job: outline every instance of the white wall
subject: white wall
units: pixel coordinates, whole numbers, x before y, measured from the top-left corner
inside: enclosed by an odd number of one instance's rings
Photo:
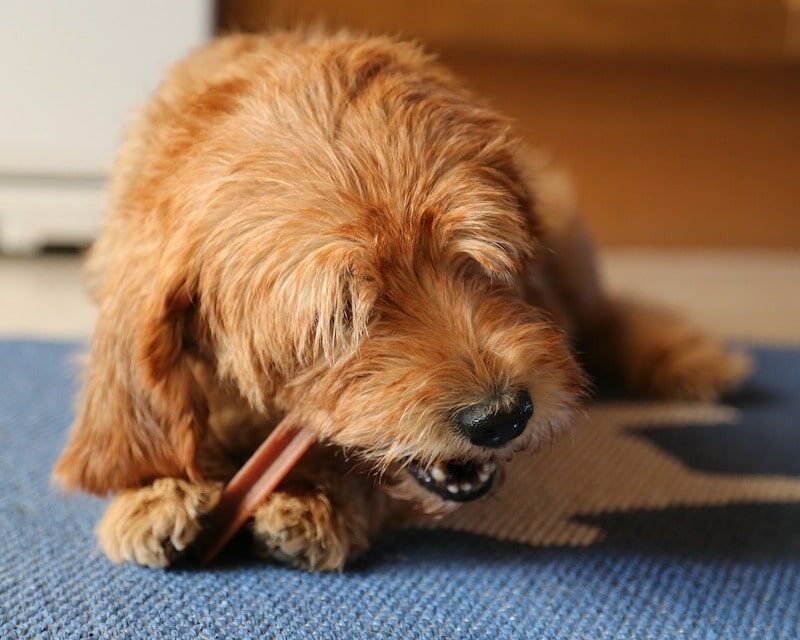
[[[102,183],[109,170],[115,148],[132,113],[157,86],[166,66],[209,37],[212,26],[212,2],[205,0],[1,0],[0,5],[0,65],[3,80],[0,84],[0,249],[22,251],[45,242],[70,241],[90,236],[102,209]]]

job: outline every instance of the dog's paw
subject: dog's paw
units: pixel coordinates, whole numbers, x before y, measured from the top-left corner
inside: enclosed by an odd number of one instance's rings
[[[275,492],[256,511],[252,524],[253,552],[260,557],[308,570],[338,570],[343,567],[351,547],[347,528],[335,511],[326,495],[318,493],[296,495],[282,492]]]
[[[656,361],[648,374],[648,384],[652,392],[661,397],[675,399],[709,401],[717,398],[724,393],[737,387],[753,367],[750,360],[745,354],[728,351],[712,339],[702,336],[693,341],[676,345],[666,351],[661,359]]]
[[[670,312],[658,308],[627,302],[618,302],[607,319],[592,338],[592,348],[600,370],[607,370],[613,375],[619,376],[630,390],[661,398],[689,400],[711,400],[736,387],[751,370],[751,361],[746,355],[730,351],[722,343]]]
[[[219,498],[221,486],[217,484],[199,485],[183,480],[171,478],[161,478],[144,488],[122,492],[111,502],[97,527],[96,533],[100,547],[113,562],[131,562],[152,567],[166,567],[180,557],[200,532],[200,519],[214,507]]]

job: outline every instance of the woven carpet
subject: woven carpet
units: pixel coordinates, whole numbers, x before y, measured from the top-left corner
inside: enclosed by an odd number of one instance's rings
[[[758,369],[744,391],[718,405],[671,405],[628,401],[598,402],[579,425],[538,456],[517,456],[498,492],[433,527],[392,532],[342,574],[315,575],[257,562],[234,548],[210,568],[187,565],[164,571],[109,564],[93,545],[92,529],[104,501],[84,496],[62,497],[49,488],[48,474],[69,426],[75,386],[74,344],[4,341],[0,347],[0,638],[491,638],[495,640],[533,638],[752,638],[760,640],[800,638],[800,349],[754,348]]]

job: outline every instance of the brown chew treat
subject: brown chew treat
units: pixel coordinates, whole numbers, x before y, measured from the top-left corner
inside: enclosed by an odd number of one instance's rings
[[[210,562],[236,533],[294,466],[314,442],[315,436],[313,432],[296,424],[287,417],[281,421],[269,436],[241,468],[223,491],[218,504],[209,516],[209,523],[194,545],[194,553],[203,564]]]

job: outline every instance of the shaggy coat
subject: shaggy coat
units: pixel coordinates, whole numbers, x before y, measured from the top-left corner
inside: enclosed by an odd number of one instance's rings
[[[187,549],[225,482],[282,417],[291,415],[318,433],[320,443],[256,513],[251,529],[257,554],[311,569],[335,569],[364,548],[384,524],[418,513],[441,514],[459,505],[418,480],[434,470],[484,477],[516,450],[539,444],[570,422],[584,391],[583,365],[616,376],[635,391],[670,397],[710,398],[740,378],[745,363],[670,314],[609,298],[596,277],[591,246],[562,177],[523,149],[510,123],[470,93],[461,82],[415,45],[386,38],[286,33],[221,38],[175,65],[128,134],[115,165],[108,217],[88,260],[89,284],[99,312],[75,424],[54,474],[64,488],[116,494],[98,528],[99,542],[111,559],[164,567]],[[478,405],[498,415],[509,411],[522,390],[532,399],[533,413],[522,435],[498,447],[477,446],[454,427],[454,415]]]

